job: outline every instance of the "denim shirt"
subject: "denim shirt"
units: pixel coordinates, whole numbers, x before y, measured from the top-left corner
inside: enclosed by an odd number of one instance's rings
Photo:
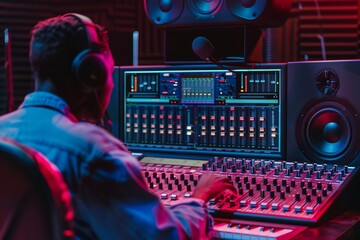
[[[92,124],[78,121],[71,114],[67,103],[57,96],[46,92],[33,92],[26,96],[22,105],[15,111],[0,117],[0,136],[10,138],[27,145],[42,153],[59,168],[71,192],[73,206],[75,213],[75,233],[77,239],[142,239],[206,239],[212,218],[208,214],[203,201],[196,199],[179,200],[174,206],[168,207],[163,205],[157,196],[150,193],[141,171],[139,162],[129,152],[123,143],[100,128]]]

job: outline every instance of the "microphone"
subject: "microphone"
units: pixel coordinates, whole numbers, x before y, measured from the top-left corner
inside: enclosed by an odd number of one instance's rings
[[[214,61],[213,54],[215,50],[215,49],[212,43],[206,38],[202,36],[197,36],[192,42],[192,49],[195,54],[201,59],[205,61]]]
[[[192,40],[192,49],[195,54],[202,60],[207,61],[209,61],[215,64],[220,68],[222,68],[235,73],[232,69],[226,67],[222,64],[220,63],[218,59],[214,57],[215,48],[211,42],[207,38],[202,36],[199,36]]]

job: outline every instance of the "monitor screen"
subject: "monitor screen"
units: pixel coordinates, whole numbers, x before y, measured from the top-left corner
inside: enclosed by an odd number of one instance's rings
[[[284,65],[271,65],[236,68],[231,71],[219,69],[213,66],[168,66],[124,67],[116,68],[115,72],[116,86],[109,109],[114,126],[114,135],[126,143],[131,151],[157,154],[174,155],[181,153],[200,156],[211,155],[251,156],[256,157],[281,157],[283,151],[282,147],[283,101]]]

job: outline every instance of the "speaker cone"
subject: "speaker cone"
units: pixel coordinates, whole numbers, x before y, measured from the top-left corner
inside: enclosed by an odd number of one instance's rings
[[[313,162],[318,162],[322,163],[327,162],[331,163],[348,164],[357,152],[357,142],[358,122],[357,115],[347,107],[349,104],[344,104],[337,101],[319,101],[303,111],[299,116],[297,134],[297,138],[299,145],[305,156]]]
[[[261,15],[264,10],[267,3],[267,1],[251,0],[228,0],[227,3],[229,9],[233,15],[239,18],[251,21],[256,19]]]
[[[210,14],[216,11],[220,5],[220,4],[222,0],[192,0],[194,8],[196,11],[202,14]]]
[[[153,1],[144,1],[144,5],[145,11],[151,21],[157,25],[166,24],[173,22],[180,16],[183,10],[183,4],[184,6],[183,0],[155,0]]]

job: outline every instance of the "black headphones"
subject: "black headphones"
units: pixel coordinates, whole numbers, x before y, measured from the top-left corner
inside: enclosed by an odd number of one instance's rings
[[[107,67],[104,56],[101,52],[99,48],[100,44],[96,30],[95,24],[91,20],[91,19],[83,15],[75,13],[69,13],[64,15],[63,14],[63,18],[69,16],[74,18],[82,24],[86,33],[87,37],[88,46],[84,50],[77,54],[73,60],[72,65],[72,72],[74,77],[79,84],[83,90],[83,92],[90,92],[104,85],[107,80],[108,74]]]

